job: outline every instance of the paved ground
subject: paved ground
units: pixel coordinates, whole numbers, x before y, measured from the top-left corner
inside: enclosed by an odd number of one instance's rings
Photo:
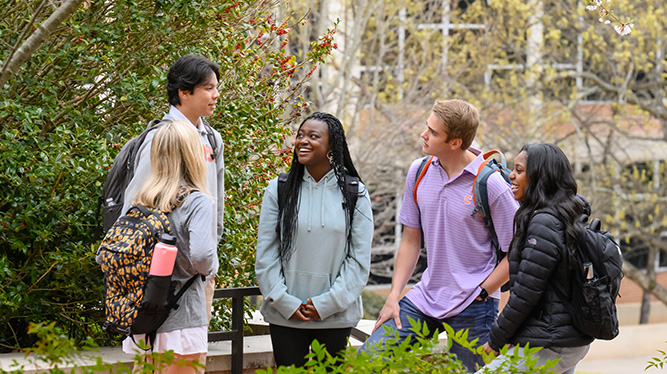
[[[643,371],[651,357],[647,357],[643,358],[612,359],[583,361],[577,365],[576,374],[644,374],[667,373],[667,366],[663,369],[653,368]]]

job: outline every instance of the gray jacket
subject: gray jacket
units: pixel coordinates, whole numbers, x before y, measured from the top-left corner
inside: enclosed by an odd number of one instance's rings
[[[213,217],[213,209],[212,200],[202,192],[194,191],[185,201],[182,205],[167,215],[172,225],[172,232],[176,238],[178,251],[172,279],[178,282],[177,291],[195,274],[203,275],[208,279],[217,273],[219,264],[216,248],[217,242],[208,224]],[[208,319],[205,301],[205,282],[199,278],[186,291],[178,302],[179,307],[171,312],[164,324],[157,331],[164,332],[193,327],[208,325]]]

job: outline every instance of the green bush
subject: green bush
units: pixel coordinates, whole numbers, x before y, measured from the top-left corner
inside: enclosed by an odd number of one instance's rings
[[[445,345],[440,344],[437,333],[429,340],[426,324],[421,325],[410,319],[411,331],[416,332],[417,342],[411,345],[408,340],[396,345],[398,333],[394,333],[393,338],[391,331],[386,331],[388,339],[382,342],[377,351],[358,353],[354,347],[348,347],[340,357],[334,357],[327,352],[325,347],[316,342],[312,346],[312,351],[308,356],[309,360],[304,367],[278,367],[277,374],[320,373],[381,373],[385,374],[398,373],[449,373],[454,374],[467,372],[462,363],[456,359],[454,354],[449,353],[452,343],[456,342],[469,349],[482,355],[488,363],[491,358],[484,354],[481,347],[475,348],[476,340],[471,342],[467,341],[467,331],[454,332],[449,326],[445,325],[447,336],[451,337]],[[532,356],[540,349],[526,347],[529,357],[525,360],[526,370],[516,370],[516,364],[521,360],[518,355],[508,356],[507,365],[487,373],[510,373],[514,374],[547,373],[555,366],[555,361],[548,362],[543,366],[536,366],[537,359]],[[258,370],[257,374],[272,374],[274,369],[268,368],[264,370]],[[507,353],[507,346],[501,350],[501,354]]]
[[[463,331],[455,333],[445,324],[446,333],[451,337],[445,345],[439,343],[437,333],[433,338],[427,339],[428,331],[425,324],[421,326],[411,319],[411,330],[417,334],[417,342],[411,345],[407,341],[396,345],[397,333],[386,341],[386,349],[369,354],[365,353],[358,354],[355,348],[348,347],[339,358],[331,356],[323,345],[314,342],[312,352],[308,356],[309,360],[304,367],[279,367],[276,372],[280,374],[314,373],[342,373],[346,372],[361,373],[454,373],[467,373],[461,362],[452,354],[447,353],[453,341],[478,353],[483,354],[481,347],[474,349],[475,341],[467,342],[467,332]],[[103,363],[100,358],[95,359],[96,364],[88,367],[78,367],[73,363],[80,358],[91,358],[78,352],[73,341],[57,331],[52,323],[48,325],[30,325],[30,333],[38,338],[36,346],[28,351],[34,354],[33,362],[49,365],[51,373],[63,373],[62,367],[66,367],[71,371],[85,374],[102,372],[117,373],[130,373],[133,369],[119,365]],[[542,366],[535,365],[537,359],[532,357],[540,348],[526,348],[530,356],[525,361],[527,370],[516,370],[516,364],[521,360],[517,355],[508,356],[507,365],[492,371],[487,374],[500,373],[518,374],[539,373],[549,373],[556,362],[552,361]],[[150,355],[156,364],[143,362],[141,355],[134,356],[134,364],[140,373],[148,373],[162,365],[170,365],[174,359],[172,351],[161,354]],[[10,372],[0,369],[0,374],[9,373],[16,374],[23,373],[24,368],[16,363]],[[257,370],[257,374],[274,374],[272,367],[265,370]],[[501,350],[501,354],[508,352],[506,347]],[[94,346],[93,342],[89,340],[87,344]],[[483,355],[488,362],[491,357]]]
[[[188,362],[184,360],[180,362],[176,361],[172,350],[161,354],[155,353],[147,355],[148,359],[141,355],[135,355],[133,360],[136,371],[122,363],[104,363],[100,358],[81,353],[78,348],[96,351],[96,345],[90,338],[81,344],[77,344],[71,339],[59,332],[55,326],[55,322],[46,325],[40,324],[31,324],[27,331],[37,339],[35,346],[26,350],[28,362],[38,367],[49,367],[48,373],[66,373],[65,369],[72,373],[76,372],[84,374],[104,372],[113,373],[152,373],[161,368],[172,363],[193,366],[201,366],[197,363]],[[19,374],[26,372],[25,366],[15,362],[9,366],[11,371],[0,370],[0,374],[10,373]],[[86,367],[80,366],[75,363],[87,359],[96,364]],[[141,341],[137,344],[144,349],[149,348]]]
[[[325,39],[313,43],[303,62],[284,52],[290,26],[274,17],[275,1],[119,0],[86,2],[70,18],[63,22],[5,85],[0,96],[0,307],[0,353],[33,346],[36,337],[27,333],[29,324],[56,321],[56,328],[79,342],[92,335],[98,343],[105,344],[98,324],[103,318],[103,288],[101,271],[93,259],[101,234],[95,208],[104,178],[117,152],[128,138],[139,133],[150,119],[161,117],[168,107],[164,88],[168,66],[180,56],[191,53],[203,55],[221,65],[220,94],[217,111],[208,121],[224,135],[226,172],[225,235],[219,249],[220,261],[219,285],[236,286],[252,284],[257,214],[265,185],[285,163],[284,140],[288,134],[285,127],[307,107],[299,96],[312,68],[326,59],[332,47]],[[0,7],[0,41],[5,46],[18,46],[53,9],[35,0]],[[16,48],[1,48],[0,62],[11,58]]]

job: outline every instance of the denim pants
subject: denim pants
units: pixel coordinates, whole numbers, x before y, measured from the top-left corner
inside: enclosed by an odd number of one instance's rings
[[[557,347],[543,348],[532,358],[538,357],[537,366],[541,366],[545,364],[547,360],[561,359],[553,368],[553,373],[574,374],[577,363],[585,357],[591,345],[577,347]],[[477,373],[482,374],[488,372],[497,372],[506,359],[503,355],[497,357]],[[507,355],[511,356],[515,349],[519,349],[519,355],[523,357],[524,355],[522,347],[512,347],[508,349]],[[520,362],[517,366],[519,370],[527,370]]]
[[[468,329],[468,341],[479,338],[477,345],[482,345],[487,341],[491,327],[498,314],[498,300],[490,297],[485,301],[476,300],[458,315],[442,319],[433,318],[422,313],[406,296],[399,301],[400,317],[402,327],[399,331],[399,336],[397,344],[409,338],[412,344],[416,342],[415,332],[410,331],[411,326],[408,317],[422,324],[426,323],[431,338],[436,331],[440,333],[445,331],[443,325],[445,323],[452,327],[454,331]],[[464,365],[471,374],[477,369],[476,364],[481,368],[484,364],[482,357],[459,345],[454,343],[451,350]],[[388,337],[384,335],[384,326],[395,331],[397,328],[394,319],[389,319],[366,340],[360,350],[372,354],[377,348],[382,340]],[[393,338],[393,335],[388,338]]]

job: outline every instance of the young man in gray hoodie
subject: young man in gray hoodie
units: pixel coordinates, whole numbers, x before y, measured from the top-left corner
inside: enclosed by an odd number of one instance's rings
[[[207,181],[206,186],[213,201],[213,218],[210,224],[217,244],[223,235],[224,201],[224,172],[223,143],[220,133],[204,123],[202,118],[213,114],[219,94],[217,88],[220,74],[218,65],[202,57],[193,55],[188,55],[178,58],[169,69],[167,86],[168,100],[171,105],[169,112],[163,117],[163,121],[185,120],[197,128],[204,152],[207,168]],[[126,212],[131,205],[133,197],[151,173],[150,153],[152,141],[155,131],[151,131],[146,137],[138,152],[135,162],[135,174],[125,190],[123,212]],[[214,287],[214,277],[206,285],[207,312],[210,320],[211,307]],[[211,131],[215,140],[214,145],[209,141]]]

